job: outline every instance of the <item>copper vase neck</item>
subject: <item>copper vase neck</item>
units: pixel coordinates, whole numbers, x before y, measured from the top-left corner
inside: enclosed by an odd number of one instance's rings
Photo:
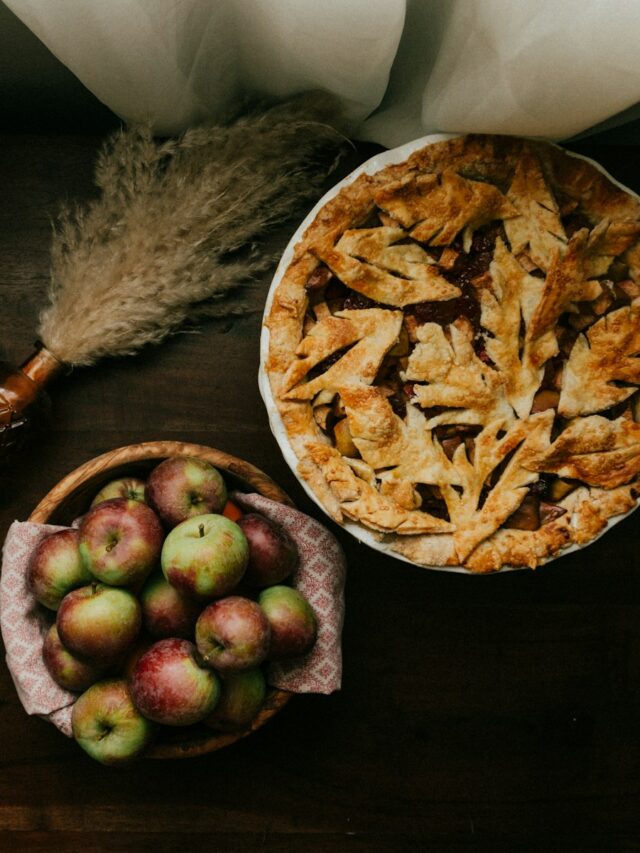
[[[27,359],[19,369],[7,364],[0,364],[0,428],[4,427],[20,418],[22,412],[35,401],[41,391],[50,380],[64,368],[64,364],[57,359],[51,352],[44,347],[40,347]]]
[[[65,365],[49,350],[45,347],[41,346],[21,365],[20,370],[24,374],[34,383],[40,388],[44,387],[50,380],[64,369]]]

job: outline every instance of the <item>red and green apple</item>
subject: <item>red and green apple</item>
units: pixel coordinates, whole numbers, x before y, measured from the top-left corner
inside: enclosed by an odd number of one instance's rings
[[[180,590],[170,584],[164,577],[161,572],[155,572],[146,582],[139,596],[142,608],[143,622],[146,631],[152,636],[158,638],[180,637],[189,639],[193,637],[196,620],[202,609],[202,602],[184,595]]]
[[[92,508],[82,519],[80,526],[79,548],[86,567],[97,580],[116,586],[132,586],[145,579],[158,562],[165,533],[157,516],[151,508],[140,501],[121,498],[106,500]]]
[[[309,651],[316,641],[318,625],[316,616],[308,600],[294,588],[284,585],[276,585],[264,589],[257,600],[265,613],[271,629],[271,642],[269,658],[273,660],[300,656]]]
[[[227,499],[227,491],[225,483],[219,471],[207,461],[193,457],[184,456],[165,459],[155,467],[149,476],[146,486],[147,500],[168,527],[173,527],[191,517],[199,515],[223,512]]]
[[[85,565],[79,549],[79,532],[75,529],[66,529],[50,534],[40,541],[33,552],[28,569],[27,580],[29,588],[38,602],[51,610],[57,610],[64,596],[72,590],[90,582],[93,578]]]
[[[134,703],[141,713],[149,719],[161,724],[173,726],[187,726],[201,721],[212,712],[219,698],[220,686],[218,677],[212,670],[201,666],[194,643],[180,638],[169,638],[158,641],[147,651],[141,655],[135,665],[129,681]]]
[[[291,575],[297,567],[299,559],[297,545],[284,528],[259,513],[248,513],[239,519],[237,523],[247,538],[249,545],[249,558],[245,579],[254,586],[263,587],[280,583]]]
[[[239,730],[249,725],[254,719],[263,705],[266,695],[266,681],[261,668],[253,668],[233,673],[229,673],[221,677],[222,690],[220,699],[211,715],[204,720],[205,724],[217,730],[226,732]]]
[[[105,668],[104,664],[84,660],[75,655],[65,648],[60,639],[55,622],[46,633],[43,645],[43,657],[45,665],[54,681],[64,689],[74,692],[81,692],[100,679],[104,673]]]
[[[74,654],[90,660],[110,662],[124,654],[138,636],[142,620],[140,602],[131,591],[98,583],[93,583],[70,592],[63,600],[58,610],[56,622],[60,639],[65,647]]]
[[[258,666],[267,657],[270,643],[270,626],[264,612],[256,602],[244,597],[233,595],[213,602],[204,609],[198,618],[195,629],[195,638],[198,651],[206,664],[224,673],[233,672]]]

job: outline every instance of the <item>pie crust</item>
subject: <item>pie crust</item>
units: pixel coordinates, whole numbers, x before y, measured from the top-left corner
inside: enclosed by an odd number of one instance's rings
[[[335,521],[359,524],[404,559],[426,566],[461,566],[474,573],[541,564],[568,548],[585,545],[602,532],[610,519],[634,509],[640,490],[640,201],[591,163],[552,144],[509,137],[471,135],[428,144],[372,174],[362,171],[318,209],[278,275],[265,320],[269,339],[263,367],[300,476]]]

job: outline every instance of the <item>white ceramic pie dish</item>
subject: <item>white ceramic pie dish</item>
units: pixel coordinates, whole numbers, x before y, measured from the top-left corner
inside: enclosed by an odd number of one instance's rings
[[[266,320],[271,310],[274,294],[293,258],[295,247],[322,208],[345,187],[352,183],[360,174],[373,174],[390,165],[403,162],[414,152],[429,145],[455,138],[460,134],[431,134],[373,156],[336,184],[320,199],[296,229],[282,255],[268,291],[263,318],[260,346],[260,363],[258,377],[259,389],[267,410],[271,430],[287,463],[310,498],[328,515],[327,511],[312,488],[297,472],[298,458],[290,442],[276,403],[265,368],[270,346],[270,335]],[[400,561],[435,571],[443,571],[469,575],[481,574],[460,566],[425,565],[417,563],[394,551],[389,543],[380,540],[374,533],[358,523],[346,520],[340,525],[359,541],[380,552]],[[541,565],[551,562],[569,553],[583,549],[597,540],[619,522],[636,510],[637,506],[625,513],[611,517],[601,531],[588,542],[582,545],[572,544],[555,554],[541,561]],[[640,198],[637,194],[611,176],[599,163],[587,157],[562,149],[569,155],[585,161],[600,171],[609,181],[636,198]],[[520,570],[525,566],[513,567],[507,565],[491,575]]]

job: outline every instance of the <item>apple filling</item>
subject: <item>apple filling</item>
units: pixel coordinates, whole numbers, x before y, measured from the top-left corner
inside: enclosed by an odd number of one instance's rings
[[[463,322],[473,331],[473,348],[478,358],[489,366],[495,367],[484,345],[491,333],[482,327],[480,297],[483,288],[490,288],[490,269],[497,237],[507,240],[502,224],[493,222],[476,232],[468,251],[464,251],[459,241],[441,251],[430,251],[434,264],[440,267],[445,278],[460,288],[460,296],[444,301],[426,301],[406,306],[398,339],[382,361],[373,384],[381,391],[398,417],[405,418],[407,405],[416,406],[429,420],[447,411],[444,406],[423,406],[416,394],[416,382],[407,382],[404,377],[409,358],[419,340],[418,331],[425,323],[436,323],[445,331],[452,323]],[[599,280],[603,291],[595,301],[575,303],[557,319],[558,353],[546,362],[539,390],[535,392],[529,414],[553,411],[552,435],[559,434],[568,421],[558,414],[563,367],[578,337],[609,312],[628,306],[640,293],[640,287],[629,278],[626,266],[617,261],[615,267]],[[518,507],[501,525],[508,529],[535,530],[565,514],[568,510],[558,503],[583,483],[578,479],[566,479],[553,474],[540,474]],[[328,314],[336,316],[342,311],[388,307],[350,288],[322,262],[311,272],[306,285],[309,302],[306,323],[308,330]],[[346,412],[338,392],[327,402],[328,396],[322,391],[321,400],[313,409],[316,423],[343,456],[353,460],[362,458],[352,437]],[[452,422],[434,427],[433,434],[448,459],[462,446],[468,460],[473,460],[475,436],[482,430],[480,425],[456,422],[455,413],[449,412]],[[415,506],[441,518],[449,519],[446,504],[436,484],[421,484],[416,491]],[[341,360],[354,344],[334,351],[309,371],[308,378],[319,377]],[[603,416],[613,419],[622,416],[633,420],[637,393],[635,389],[623,404],[603,410]],[[526,272],[543,277],[545,273],[525,258]],[[520,328],[519,344],[522,348],[525,329]],[[575,214],[568,230],[577,230]],[[493,485],[489,477],[484,493]],[[617,280],[607,277],[613,273]]]

